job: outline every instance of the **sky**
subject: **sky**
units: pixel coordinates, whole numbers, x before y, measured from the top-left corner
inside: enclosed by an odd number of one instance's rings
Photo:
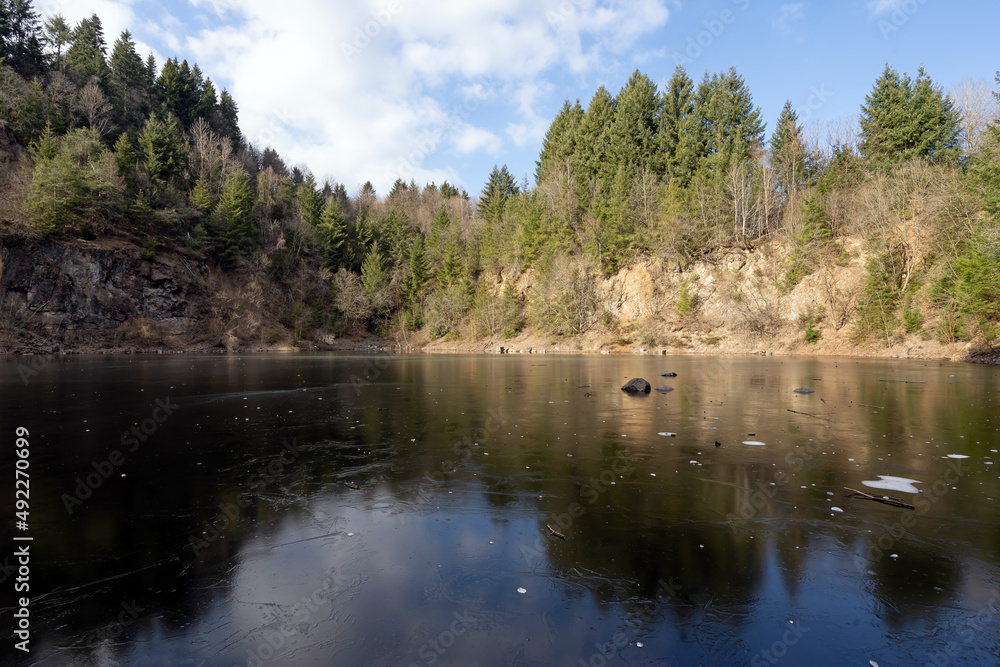
[[[1000,4],[989,0],[820,0],[787,3],[756,0],[302,0],[34,0],[42,17],[61,14],[73,24],[95,13],[102,19],[109,50],[121,32],[128,28],[142,54],[154,53],[158,67],[171,56],[197,64],[219,89],[227,88],[238,104],[241,129],[250,142],[277,150],[289,165],[310,169],[321,184],[327,178],[355,193],[367,179],[384,195],[397,178],[422,184],[448,181],[478,196],[494,165],[506,165],[516,178],[534,183],[535,165],[546,130],[565,100],[579,99],[584,108],[601,84],[615,95],[637,68],[663,88],[679,63],[694,80],[733,67],[744,77],[770,133],[785,101],[790,100],[807,128],[856,122],[861,104],[886,64],[914,75],[920,65],[946,91],[965,79],[992,81],[1000,63],[995,27],[1000,24]]]

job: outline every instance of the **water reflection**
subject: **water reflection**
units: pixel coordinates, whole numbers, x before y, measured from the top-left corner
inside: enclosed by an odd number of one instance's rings
[[[993,664],[1000,635],[989,623],[973,634],[962,630],[991,603],[999,574],[996,398],[1000,377],[994,368],[933,363],[838,360],[562,357],[361,357],[318,355],[60,360],[24,387],[10,360],[2,368],[4,433],[21,424],[32,429],[32,484],[34,664],[480,664],[597,664],[617,657],[633,664],[767,664],[785,655],[790,664],[922,664],[946,646],[971,663]],[[896,488],[917,507],[913,512],[847,497],[846,488],[889,476],[920,480],[920,495]],[[132,451],[124,451],[122,437],[168,398],[180,407]],[[671,393],[632,397],[617,390],[630,376],[653,378],[666,369],[678,372]],[[117,451],[124,460],[106,477],[97,469]],[[4,476],[14,460],[4,447]],[[21,658],[7,645],[4,660]]]

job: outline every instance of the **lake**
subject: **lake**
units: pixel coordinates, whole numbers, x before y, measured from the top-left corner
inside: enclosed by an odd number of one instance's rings
[[[994,665],[1000,661],[1000,368],[929,361],[738,357],[351,355],[297,355],[7,358],[0,362],[3,533],[0,538],[4,664],[59,665],[753,665]],[[15,649],[17,549],[30,544],[30,653]],[[26,531],[14,523],[16,428],[27,429],[30,517]],[[634,396],[619,390],[633,376],[674,390]],[[854,496],[846,488],[899,499],[913,510]]]

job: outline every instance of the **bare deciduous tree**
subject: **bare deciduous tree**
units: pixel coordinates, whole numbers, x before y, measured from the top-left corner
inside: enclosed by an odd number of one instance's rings
[[[962,114],[961,126],[967,152],[971,155],[978,155],[985,139],[986,129],[991,122],[1000,116],[1000,106],[993,92],[993,83],[986,79],[965,79],[953,87],[949,94]]]
[[[77,104],[80,112],[86,120],[89,128],[103,137],[109,125],[109,114],[112,109],[96,82],[91,81],[79,93]]]

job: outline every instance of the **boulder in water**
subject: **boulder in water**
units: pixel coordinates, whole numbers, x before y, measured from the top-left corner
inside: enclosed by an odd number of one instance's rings
[[[678,373],[669,371],[665,371],[661,373],[660,374],[661,377],[676,377]]]
[[[670,386],[664,385],[656,387],[656,391],[663,393],[666,393],[674,390],[674,388]]]
[[[793,390],[794,393],[805,394],[810,394],[814,393],[814,389],[804,388],[797,388]]]
[[[651,386],[649,382],[642,378],[633,378],[622,387],[621,390],[633,394],[644,393],[648,394],[651,390]]]

